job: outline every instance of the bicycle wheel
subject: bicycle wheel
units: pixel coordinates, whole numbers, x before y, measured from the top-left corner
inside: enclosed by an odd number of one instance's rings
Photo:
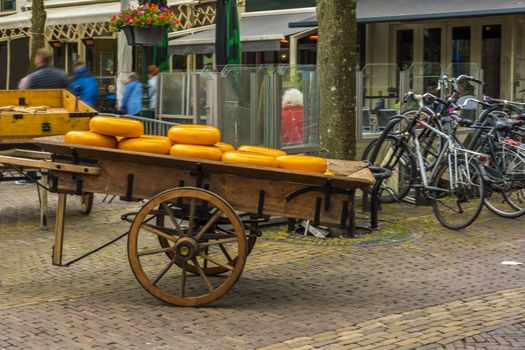
[[[392,172],[392,176],[384,180],[379,191],[379,201],[386,203],[393,203],[401,200],[409,193],[413,180],[416,176],[416,163],[404,141],[394,136],[387,135],[383,138],[379,138],[370,143],[365,151],[364,156],[372,155],[370,160],[373,164],[381,167],[390,169]]]
[[[432,188],[429,194],[435,216],[442,225],[450,229],[458,230],[466,227],[473,223],[480,213],[483,206],[485,195],[485,187],[480,166],[476,161],[472,160],[470,162],[458,161],[456,164],[452,163],[452,169],[447,161],[441,164],[437,169],[430,183]]]
[[[501,174],[499,178],[488,181],[487,192],[487,196],[485,199],[485,205],[490,211],[499,216],[507,218],[515,218],[525,214],[525,159],[515,152],[511,150],[500,150],[495,153],[490,166],[498,170],[496,172]]]

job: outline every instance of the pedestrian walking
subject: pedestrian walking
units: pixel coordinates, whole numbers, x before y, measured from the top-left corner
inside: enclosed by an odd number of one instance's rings
[[[52,53],[46,49],[41,49],[36,52],[34,63],[35,63],[36,71],[21,79],[19,86],[20,89],[64,89],[68,87],[67,75],[61,70],[52,66],[51,64],[53,57]],[[15,184],[21,185],[32,184],[34,181],[24,180],[15,181]],[[27,173],[28,177],[33,179],[37,177],[37,171],[28,171]]]
[[[148,78],[149,92],[150,104],[150,108],[154,113],[156,110],[157,105],[158,87],[158,75],[160,72],[159,68],[155,65],[152,65],[148,67]]]
[[[65,72],[52,66],[51,64],[53,57],[52,53],[46,49],[41,49],[37,51],[34,62],[37,70],[29,75],[26,82],[22,86],[31,89],[64,89],[68,87],[68,81]]]
[[[79,61],[74,64],[73,75],[69,86],[69,90],[77,96],[84,102],[93,107],[95,106],[99,96],[99,89],[97,81],[95,77],[90,73],[88,68],[84,63]]]
[[[119,108],[121,113],[131,115],[137,115],[141,111],[142,103],[142,86],[139,77],[137,73],[134,72],[129,74],[128,81],[125,87],[123,95]]]

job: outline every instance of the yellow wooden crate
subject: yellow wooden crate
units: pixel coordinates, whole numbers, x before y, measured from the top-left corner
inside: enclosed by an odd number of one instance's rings
[[[10,91],[0,91],[0,143],[21,143],[30,142],[34,137],[60,135],[72,130],[89,130],[89,119],[97,114],[96,110],[81,101],[77,100],[75,96],[66,90],[14,90]],[[42,107],[40,111],[34,111],[34,107]]]

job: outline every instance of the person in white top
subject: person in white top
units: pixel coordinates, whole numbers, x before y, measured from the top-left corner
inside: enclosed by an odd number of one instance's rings
[[[152,65],[148,67],[148,78],[150,105],[150,109],[154,111],[155,112],[156,111],[157,103],[158,81],[158,75],[160,71],[158,67],[156,65]]]

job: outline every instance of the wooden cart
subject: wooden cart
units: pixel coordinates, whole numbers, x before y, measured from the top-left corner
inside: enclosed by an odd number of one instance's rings
[[[67,90],[6,90],[0,92],[0,145],[2,149],[20,148],[31,147],[33,138],[43,136],[62,135],[71,130],[89,130],[89,119],[97,114],[96,110],[84,103]]]
[[[313,220],[314,224],[335,226],[351,231],[355,227],[353,207],[355,190],[372,185],[375,180],[365,164],[360,162],[332,162],[337,176],[330,176],[277,169],[238,165],[219,162],[123,151],[104,148],[64,144],[62,136],[35,139],[35,143],[52,155],[48,164],[38,164],[49,169],[49,190],[59,193],[53,253],[53,265],[68,266],[62,262],[66,199],[66,194],[90,192],[115,195],[129,201],[149,199],[137,213],[123,215],[131,224],[129,231],[109,243],[128,235],[128,255],[131,268],[139,283],[152,295],[170,304],[185,306],[198,306],[217,300],[229,291],[241,275],[247,258],[260,234],[258,225],[272,216]]]
[[[47,156],[39,153],[29,154],[19,150],[38,150],[37,146],[32,142],[33,138],[43,136],[62,135],[72,130],[89,130],[89,119],[97,114],[97,111],[80,100],[67,90],[53,89],[51,90],[0,90],[0,156],[25,157],[35,157],[39,159]],[[19,165],[15,168],[9,165],[3,167],[0,161],[0,182],[24,180],[29,179],[35,182],[41,180],[40,168],[34,168],[33,164],[25,166]],[[46,192],[40,192],[41,210],[41,224],[43,228],[47,228]],[[86,215],[91,211],[93,203],[93,197],[90,193],[81,198],[82,210]]]

